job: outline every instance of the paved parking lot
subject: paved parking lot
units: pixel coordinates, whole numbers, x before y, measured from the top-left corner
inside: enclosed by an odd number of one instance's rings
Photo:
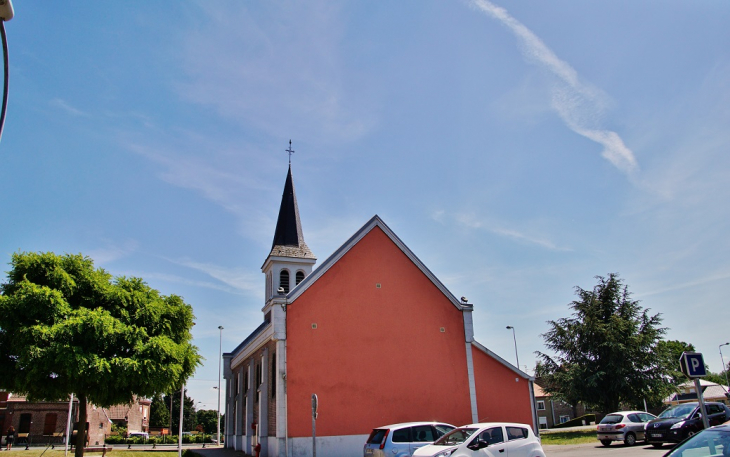
[[[574,445],[542,445],[547,457],[661,457],[672,448],[668,444],[659,449],[649,446],[640,444],[632,447],[628,447],[620,444],[605,447],[596,441],[596,443],[590,443]]]

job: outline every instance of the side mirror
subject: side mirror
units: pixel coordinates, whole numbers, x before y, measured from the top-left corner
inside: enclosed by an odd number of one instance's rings
[[[486,440],[477,440],[469,444],[467,447],[468,448],[472,450],[479,450],[488,447],[489,444]]]

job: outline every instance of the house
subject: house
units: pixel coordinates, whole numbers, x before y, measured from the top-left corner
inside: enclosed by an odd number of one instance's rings
[[[698,380],[702,391],[704,400],[709,401],[722,402],[726,404],[730,404],[728,398],[728,387],[703,379]],[[672,394],[663,401],[667,405],[675,405],[681,403],[694,402],[698,401],[698,398],[694,381],[689,381],[679,385],[679,392]]]
[[[26,397],[0,391],[0,424],[3,438],[7,429],[12,425],[16,431],[18,437],[17,444],[64,444],[65,440],[69,414],[69,401],[60,401],[30,402]],[[89,445],[97,445],[104,444],[105,437],[110,434],[112,421],[127,425],[129,431],[146,431],[149,414],[150,400],[136,398],[133,402],[127,405],[120,405],[109,408],[102,408],[90,404],[87,408]],[[78,420],[78,402],[75,398],[71,404],[71,416],[74,423]]]
[[[557,425],[562,424],[577,417],[584,415],[586,413],[584,405],[579,404],[574,407],[569,404],[559,400],[554,400],[551,394],[543,390],[538,384],[534,384],[534,390],[536,411],[539,429],[549,429],[553,428]]]
[[[527,423],[537,429],[532,378],[473,339],[472,305],[455,297],[376,214],[315,270],[315,257],[304,241],[290,166],[288,170],[271,251],[261,267],[265,277],[264,322],[233,350],[223,355],[226,386],[225,446],[250,453],[260,448],[260,456],[312,456],[315,434],[317,456],[360,456],[366,439],[374,426],[417,420],[436,420],[461,425],[475,422],[504,421]]]

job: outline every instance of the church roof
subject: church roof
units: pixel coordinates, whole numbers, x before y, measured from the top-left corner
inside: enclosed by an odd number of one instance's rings
[[[286,296],[290,304],[323,275],[341,258],[365,236],[375,227],[379,227],[393,242],[429,279],[448,299],[459,310],[472,309],[472,305],[467,303],[460,302],[402,241],[385,223],[378,215],[375,215],[321,265],[308,276]]]
[[[277,256],[303,258],[310,258],[314,259],[315,257],[304,241],[292,177],[291,166],[289,166],[282,198],[271,251],[269,256]]]

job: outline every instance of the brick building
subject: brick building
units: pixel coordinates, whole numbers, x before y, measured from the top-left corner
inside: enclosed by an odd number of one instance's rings
[[[3,443],[7,429],[12,425],[17,433],[16,443],[20,445],[28,444],[63,444],[65,440],[69,409],[69,402],[30,402],[24,397],[0,391],[0,420]],[[148,425],[150,401],[145,399],[136,399],[132,404],[116,406],[108,409],[89,405],[87,409],[89,445],[103,445],[106,436],[110,434],[112,421],[122,424],[126,423],[129,431],[147,431]],[[73,422],[78,421],[78,401],[74,399],[71,409]]]
[[[586,414],[586,408],[581,404],[573,406],[562,401],[554,400],[551,395],[543,390],[538,384],[534,384],[535,402],[539,429],[550,429],[558,425],[580,416]]]

